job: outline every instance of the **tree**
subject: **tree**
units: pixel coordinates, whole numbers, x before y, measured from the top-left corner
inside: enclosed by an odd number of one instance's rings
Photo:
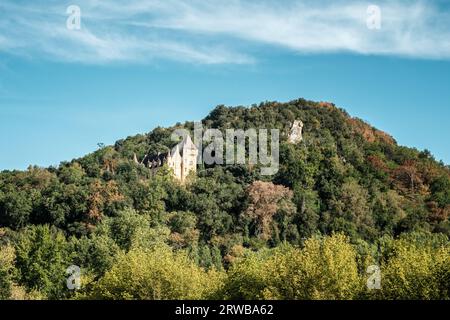
[[[188,247],[192,249],[198,245],[199,235],[200,231],[196,228],[197,222],[197,218],[194,213],[190,212],[184,212],[180,211],[178,212],[173,212],[168,215],[168,225],[172,231],[170,239],[171,241],[171,245],[175,248],[184,248]],[[201,254],[202,248],[200,248],[200,256]]]
[[[50,299],[62,298],[67,294],[66,281],[66,270],[71,264],[71,259],[66,240],[62,232],[53,227],[45,225],[28,227],[20,233],[15,245],[16,253],[16,266],[20,273],[19,283],[25,286],[30,290],[37,290],[43,293]]]
[[[353,299],[357,297],[362,287],[362,282],[358,274],[356,259],[356,251],[349,242],[349,239],[341,234],[337,234],[323,239],[317,238],[310,238],[305,242],[305,246],[300,255],[291,259],[292,262],[285,275],[285,280],[287,284],[290,275],[293,279],[292,284],[293,289],[290,293],[292,298],[301,299],[321,299],[332,300]]]
[[[436,201],[440,207],[445,207],[450,205],[450,180],[449,176],[443,175],[434,180],[431,184],[431,200]]]
[[[369,196],[367,190],[358,184],[354,179],[350,179],[342,185],[341,194],[338,200],[333,201],[333,210],[341,217],[347,220],[355,225],[359,234],[366,238],[375,237],[375,231],[373,228],[374,223],[373,220],[368,202],[368,198]],[[335,231],[340,231],[345,232],[345,230],[332,230]]]
[[[130,250],[132,246],[137,240],[136,238],[140,236],[146,231],[150,228],[150,222],[148,217],[141,215],[137,214],[134,210],[125,210],[120,212],[116,217],[110,218],[105,222],[107,228],[109,237],[114,240],[119,247],[126,251]]]
[[[101,276],[112,267],[115,262],[120,249],[118,245],[111,238],[106,235],[96,233],[87,236],[83,236],[80,238],[71,237],[69,244],[70,252],[73,252],[73,261],[74,265],[81,266],[83,273],[92,274],[97,278]]]
[[[42,295],[38,291],[33,291],[27,292],[26,288],[18,285],[15,282],[17,275],[17,271],[14,264],[15,262],[15,251],[13,245],[6,245],[0,247],[0,300],[28,300],[43,299]]]
[[[61,182],[68,184],[80,183],[85,175],[85,171],[84,170],[79,163],[76,162],[72,164],[67,166],[63,166],[60,170],[59,175],[58,175]]]
[[[0,225],[10,227],[14,229],[18,229],[25,226],[29,223],[29,219],[33,209],[33,204],[31,196],[28,192],[19,190],[11,191],[2,194],[0,192]],[[37,192],[32,192],[35,194]]]
[[[233,231],[233,222],[238,220],[238,214],[242,209],[244,196],[242,185],[238,184],[232,174],[223,170],[221,167],[205,170],[188,188],[191,193],[187,198],[186,209],[182,211],[190,211],[197,215],[198,222],[197,227],[201,233],[201,240],[208,241],[215,236],[221,236],[229,233]]]
[[[389,251],[385,252],[381,267],[382,281],[382,290],[380,294],[383,299],[416,299],[420,300],[427,299],[444,299],[449,298],[448,293],[448,289],[450,286],[448,269],[450,269],[450,247],[447,239],[442,243],[432,242],[432,237],[421,237],[414,239],[412,234],[408,237],[403,237],[398,240],[391,240],[387,247]]]
[[[133,200],[133,206],[137,211],[150,214],[158,215],[162,213],[165,209],[165,205],[164,200],[167,196],[164,186],[159,176],[155,177],[149,181],[142,182],[138,182],[132,185],[130,189],[130,195]]]
[[[320,215],[320,199],[317,192],[299,188],[294,190],[294,197],[293,201],[297,206],[297,214],[295,220],[298,226],[299,236],[304,238],[308,238],[317,232]]]
[[[377,226],[381,234],[388,234],[392,235],[397,225],[400,221],[406,217],[406,213],[403,208],[403,206],[405,199],[401,196],[394,190],[390,190],[386,193],[376,194],[376,195],[373,207],[373,217],[375,225]]]
[[[191,262],[185,252],[174,252],[167,246],[161,245],[150,249],[133,250],[126,254],[121,254],[116,264],[94,286],[91,292],[87,293],[87,298],[104,299],[140,299],[163,300],[198,299],[207,298],[215,292],[220,285],[222,275],[213,269],[208,272]]]
[[[412,160],[407,160],[395,170],[394,175],[395,179],[398,181],[398,185],[403,191],[408,190],[414,193],[414,192],[421,191],[422,185],[422,179],[420,173],[417,168],[417,163]]]
[[[14,263],[15,257],[15,252],[13,247],[9,245],[0,247],[0,300],[5,300],[10,298],[12,290],[13,282]]]
[[[431,193],[427,205],[430,211],[429,220],[432,222],[438,223],[448,221],[450,214],[450,178],[446,175],[442,175],[432,181],[430,189]]]
[[[299,249],[286,244],[270,250],[264,249],[256,253],[247,251],[242,258],[237,260],[230,269],[221,294],[228,299],[285,299],[289,300],[306,299],[353,299],[358,297],[363,287],[363,282],[358,273],[356,258],[356,252],[345,236],[341,235],[334,235],[330,237],[318,238],[312,238],[306,241],[304,249]]]
[[[95,224],[100,221],[106,213],[110,213],[114,212],[117,207],[121,208],[120,207],[124,199],[123,195],[119,191],[117,183],[115,181],[111,181],[104,183],[96,178],[89,186],[90,191],[90,195],[87,201],[88,203],[88,211],[85,218],[87,223],[91,224]]]
[[[222,289],[218,292],[221,298],[233,300],[246,300],[265,299],[264,290],[270,286],[270,277],[278,271],[269,268],[274,266],[270,263],[271,251],[264,249],[257,252],[246,251],[242,257],[234,262],[229,270]]]
[[[256,181],[248,187],[249,205],[243,216],[244,218],[248,218],[255,222],[256,226],[255,234],[265,240],[269,240],[271,233],[271,229],[273,217],[279,210],[283,210],[287,215],[291,215],[295,209],[291,201],[293,195],[292,191],[285,187],[268,182]]]

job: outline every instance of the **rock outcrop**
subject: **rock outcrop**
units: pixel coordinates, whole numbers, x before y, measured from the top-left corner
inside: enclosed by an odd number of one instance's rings
[[[304,125],[302,121],[300,120],[295,120],[291,128],[290,133],[288,137],[288,142],[294,144],[296,144],[302,141],[303,139],[303,127]]]

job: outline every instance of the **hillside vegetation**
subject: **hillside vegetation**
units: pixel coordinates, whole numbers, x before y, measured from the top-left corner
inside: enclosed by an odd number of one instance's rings
[[[329,103],[318,103],[300,99],[286,103],[268,102],[248,107],[216,107],[202,122],[204,127],[221,129],[280,128],[280,169],[275,176],[261,176],[257,166],[241,165],[199,166],[197,175],[191,177],[185,186],[175,182],[168,168],[164,167],[155,174],[133,161],[134,155],[141,160],[146,154],[166,151],[175,144],[169,137],[175,128],[194,129],[191,121],[169,128],[156,128],[152,132],[117,141],[114,146],[103,146],[87,156],[49,168],[30,167],[25,171],[5,171],[0,174],[0,299],[59,299],[63,298],[148,299],[448,299],[450,284],[450,169],[444,163],[436,161],[430,152],[399,146],[392,137]],[[82,268],[82,289],[75,292],[66,288],[66,270],[71,264]],[[368,265],[380,265],[382,277],[381,290],[367,290]],[[296,145],[287,143],[287,134],[293,121],[299,119],[304,123],[303,141]]]

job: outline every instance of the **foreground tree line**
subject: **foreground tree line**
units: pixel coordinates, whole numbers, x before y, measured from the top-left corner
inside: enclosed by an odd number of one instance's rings
[[[134,162],[132,158],[169,150],[174,144],[169,135],[177,128],[193,129],[193,123],[178,124],[171,128],[157,128],[148,134],[126,138],[83,157],[48,168],[30,167],[24,171],[5,171],[0,173],[0,295],[3,299],[129,298],[239,298],[308,299],[415,298],[448,299],[448,244],[450,233],[450,169],[441,162],[437,162],[429,152],[398,146],[393,138],[330,104],[321,104],[300,99],[284,104],[266,103],[248,108],[218,106],[203,121],[204,128],[277,128],[281,131],[279,172],[273,176],[260,176],[258,166],[237,165],[221,166],[199,165],[197,175],[190,177],[184,186],[176,182],[166,166],[153,175],[149,169]],[[75,292],[66,289],[67,269],[72,264],[82,269],[82,290]],[[382,276],[382,290],[367,291],[367,266],[379,265]],[[304,141],[298,144],[287,143],[286,133],[295,119],[304,121]]]
[[[240,247],[234,248],[234,256],[227,270],[213,266],[206,268],[201,266],[187,249],[175,250],[167,244],[167,233],[136,228],[132,233],[126,232],[115,239],[99,234],[90,239],[79,240],[72,238],[68,240],[56,229],[46,226],[28,228],[14,246],[8,244],[0,249],[0,298],[5,299],[450,299],[450,243],[445,237],[418,233],[406,234],[396,240],[386,236],[372,245],[363,241],[353,244],[342,234],[310,238],[300,247],[284,243],[276,248],[254,251]],[[81,287],[78,291],[68,291],[66,267],[74,262],[82,266]],[[370,289],[367,284],[371,274],[366,272],[369,265],[377,265],[381,270],[381,289]],[[117,241],[124,241],[130,245],[127,250],[120,247]],[[128,213],[122,218],[139,220],[141,218]]]

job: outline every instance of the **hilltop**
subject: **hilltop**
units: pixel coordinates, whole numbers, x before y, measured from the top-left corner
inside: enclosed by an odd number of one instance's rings
[[[195,174],[190,174],[184,183],[177,182],[167,165],[159,165],[156,172],[136,160],[168,152],[176,143],[169,138],[174,129],[194,129],[194,122],[179,123],[170,128],[157,128],[149,133],[126,138],[83,157],[48,168],[31,167],[25,171],[5,171],[0,174],[0,298],[73,298],[73,292],[66,289],[66,267],[73,265],[82,267],[84,284],[81,298],[189,299],[208,298],[256,299],[267,298],[293,299],[418,298],[448,298],[450,179],[449,168],[434,159],[430,152],[399,146],[393,137],[348,114],[334,105],[300,99],[286,103],[267,102],[249,107],[217,107],[201,122],[205,128],[232,129],[264,128],[280,130],[280,165],[276,175],[261,176],[257,165],[198,165]],[[369,263],[380,263],[383,274],[383,291],[368,292],[364,286]],[[288,139],[289,128],[296,119],[303,123],[303,141],[294,143]],[[401,271],[406,280],[397,277]]]
[[[399,146],[393,137],[348,114],[331,103],[319,103],[301,99],[285,103],[267,102],[249,107],[217,107],[201,122],[205,127],[223,130],[230,128],[277,128],[281,131],[280,170],[275,176],[261,177],[252,166],[201,166],[198,170],[198,178],[185,188],[172,185],[182,196],[193,198],[192,203],[173,198],[174,194],[161,189],[161,194],[155,195],[161,187],[148,187],[156,182],[149,169],[132,162],[135,154],[140,160],[147,155],[168,151],[174,144],[169,135],[177,128],[193,129],[193,122],[188,122],[169,128],[157,128],[149,133],[126,138],[86,156],[48,169],[32,167],[27,171],[3,172],[0,176],[0,226],[18,229],[29,224],[50,223],[71,232],[86,234],[104,216],[114,215],[117,209],[130,208],[144,212],[158,210],[166,212],[185,211],[196,217],[202,240],[211,241],[212,237],[238,233],[242,237],[252,237],[251,228],[240,217],[248,201],[243,191],[254,181],[261,180],[283,186],[292,191],[295,211],[284,223],[273,230],[272,240],[289,238],[295,241],[318,232],[328,234],[334,231],[342,231],[354,237],[374,239],[383,234],[398,234],[405,231],[418,229],[449,234],[449,168],[435,160],[430,152]],[[300,119],[304,122],[303,141],[296,145],[287,143],[285,134],[295,119]],[[200,198],[212,204],[198,203]]]

